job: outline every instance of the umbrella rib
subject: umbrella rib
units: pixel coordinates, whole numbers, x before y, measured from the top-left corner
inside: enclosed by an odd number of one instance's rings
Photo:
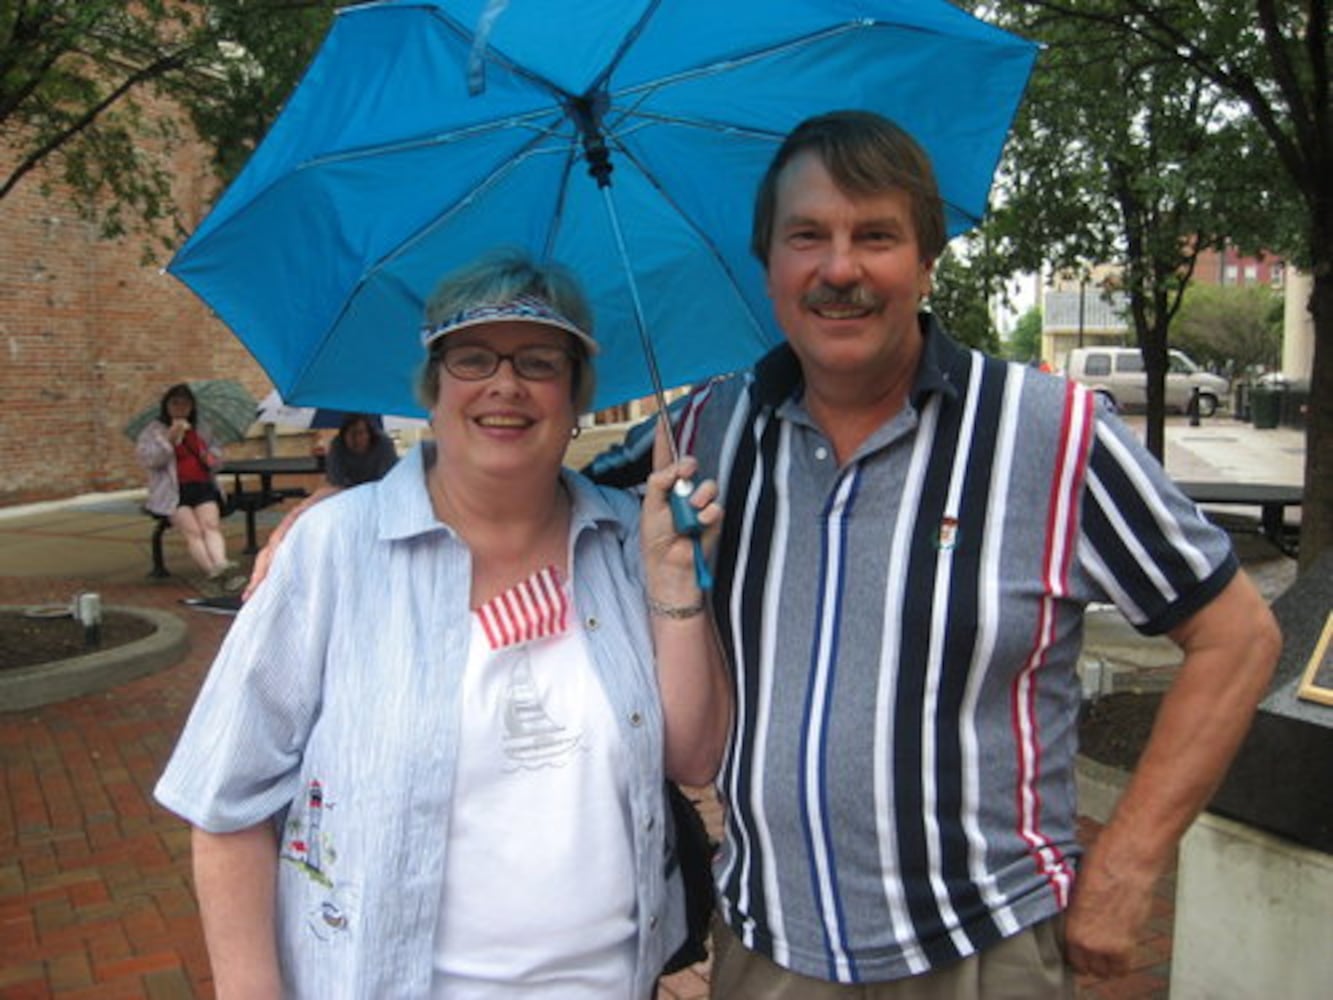
[[[630,121],[628,125],[620,125],[616,131],[607,133],[622,154],[636,163],[644,173],[648,174],[642,163],[635,158],[621,141],[621,137],[631,134],[650,123],[670,125],[752,138],[778,143],[785,137],[786,132],[765,130],[715,119],[692,118],[657,112],[622,109],[623,113],[619,117],[621,122]],[[981,217],[941,195],[941,204],[953,210],[961,217],[968,220],[974,225],[980,225]]]
[[[341,150],[305,160],[293,168],[293,172],[318,168],[328,165],[371,157],[407,152],[438,145],[444,145],[471,140],[491,134],[514,129],[531,129],[536,135],[535,141],[558,133],[558,128],[539,124],[543,120],[558,116],[556,126],[563,124],[563,108],[556,105],[551,107],[493,120],[467,127],[429,134],[398,141]]]
[[[624,157],[638,169],[642,177],[650,184],[672,211],[695,235],[722,272],[739,301],[746,302],[741,290],[741,284],[724,256],[706,230],[696,222],[660,183],[652,171],[614,136],[609,136],[611,140]],[[763,325],[755,317],[747,305],[745,312],[751,323],[755,332],[762,336],[764,332]]]
[[[761,60],[765,60],[789,50],[795,50],[851,32],[873,29],[882,26],[902,30],[920,30],[901,25],[891,25],[878,19],[862,18],[808,34],[799,38],[786,40],[741,54],[722,57],[713,62],[628,86],[613,93],[615,97],[643,92],[646,97],[663,88],[682,82],[689,82],[702,77],[719,75]]]
[[[653,0],[644,7],[643,13],[633,27],[626,31],[618,48],[588,90],[590,94],[604,88],[609,91],[608,81],[615,69],[621,62],[626,54],[637,41],[647,24],[656,14],[661,5],[660,0]]]
[[[446,224],[459,212],[464,210],[492,187],[502,182],[509,174],[534,155],[558,155],[560,150],[537,150],[537,146],[547,138],[559,135],[556,129],[547,129],[536,136],[497,170],[489,174],[480,184],[466,192],[462,198],[436,214],[413,233],[395,245],[392,250],[365,268],[352,291],[345,297],[337,318],[329,325],[329,329],[335,328],[357,297],[359,290],[376,278],[383,269],[407,253],[439,227]],[[312,352],[306,364],[312,364],[316,353]],[[577,149],[571,138],[570,149]],[[569,160],[569,150],[563,153]],[[566,164],[566,179],[570,169]]]

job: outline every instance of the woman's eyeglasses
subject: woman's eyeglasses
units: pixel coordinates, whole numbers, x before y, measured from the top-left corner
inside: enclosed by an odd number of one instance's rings
[[[536,345],[521,348],[510,354],[502,354],[484,345],[446,345],[442,352],[442,363],[450,375],[463,381],[477,381],[492,377],[498,370],[501,362],[507,360],[520,378],[533,381],[549,381],[560,377],[569,372],[575,359],[570,352],[559,347]]]

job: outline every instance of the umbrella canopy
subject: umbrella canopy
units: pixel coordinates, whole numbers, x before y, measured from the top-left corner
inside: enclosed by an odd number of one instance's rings
[[[292,406],[285,403],[277,390],[273,390],[259,402],[255,416],[257,422],[298,429],[338,429],[350,411],[329,408]],[[425,429],[427,425],[423,419],[372,414],[368,414],[374,423],[383,430]]]
[[[242,384],[232,379],[192,380],[188,384],[195,397],[199,423],[207,429],[216,443],[225,445],[238,442],[244,439],[255,418],[257,404],[254,398]],[[125,435],[135,441],[144,428],[160,414],[160,403],[159,399],[135,415],[123,428]]]
[[[516,245],[574,268],[593,301],[599,343],[597,408],[649,394],[652,384],[639,337],[644,327],[652,337],[665,385],[677,385],[746,365],[780,338],[766,299],[761,265],[748,254],[750,210],[758,181],[783,136],[801,119],[837,107],[879,111],[908,129],[933,157],[952,235],[972,226],[984,212],[995,166],[1034,59],[1036,46],[977,20],[942,0],[568,0],[560,4],[507,5],[496,0],[389,0],[344,9],[262,146],[168,267],[209,304],[254,354],[289,403],[420,414],[409,382],[422,354],[417,334],[424,302],[441,275],[496,245]],[[588,174],[588,154],[610,169],[608,186]]]

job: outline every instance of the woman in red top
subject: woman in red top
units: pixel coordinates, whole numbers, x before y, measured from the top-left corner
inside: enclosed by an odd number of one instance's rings
[[[154,514],[168,517],[185,540],[190,556],[204,572],[211,584],[228,593],[240,592],[246,579],[226,554],[225,539],[220,529],[221,497],[212,470],[220,459],[220,451],[211,444],[206,430],[199,425],[195,398],[188,385],[182,383],[170,387],[163,396],[158,417],[141,432],[136,445],[136,454],[150,474],[147,509]]]

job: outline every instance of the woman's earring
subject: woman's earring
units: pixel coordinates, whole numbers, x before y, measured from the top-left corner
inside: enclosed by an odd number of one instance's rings
[[[575,424],[571,432],[571,438],[574,439],[578,438],[581,434],[582,428],[579,424]]]

